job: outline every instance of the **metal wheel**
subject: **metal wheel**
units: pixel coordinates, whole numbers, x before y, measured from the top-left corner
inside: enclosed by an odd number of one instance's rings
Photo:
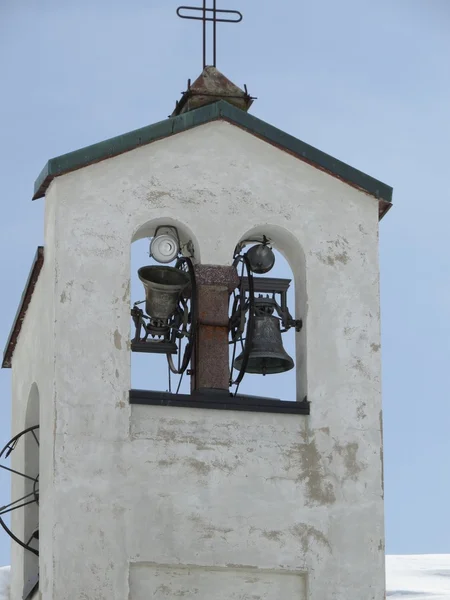
[[[11,439],[3,448],[0,452],[0,468],[5,470],[32,483],[32,488],[30,492],[8,504],[0,507],[0,524],[9,536],[21,546],[32,553],[38,556],[39,552],[37,548],[39,536],[38,523],[36,523],[36,527],[32,534],[28,540],[23,540],[17,535],[7,526],[2,517],[6,514],[16,510],[23,509],[25,506],[33,504],[39,505],[39,473],[25,473],[14,470],[4,464],[19,443],[24,443],[29,440],[31,443],[36,444],[36,451],[39,452],[39,425],[34,426],[26,429]]]

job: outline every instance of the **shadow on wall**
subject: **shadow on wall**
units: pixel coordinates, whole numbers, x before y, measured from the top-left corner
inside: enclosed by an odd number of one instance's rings
[[[25,435],[24,473],[36,478],[39,474],[39,447],[35,439],[32,435]],[[24,528],[23,539],[25,542],[31,538],[33,534],[39,526],[39,506],[35,501],[24,507]],[[25,429],[39,424],[40,399],[37,386],[34,382],[30,391],[27,408],[26,416]],[[28,550],[24,549],[24,582],[26,587],[29,581],[35,581],[38,574],[39,564],[39,557]],[[33,494],[35,490],[35,482],[25,478],[24,483],[24,495]],[[36,539],[34,541],[33,547],[38,548]]]

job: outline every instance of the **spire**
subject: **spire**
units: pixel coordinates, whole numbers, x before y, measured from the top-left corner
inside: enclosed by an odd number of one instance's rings
[[[183,92],[181,100],[176,103],[176,107],[171,116],[176,116],[203,106],[222,100],[226,101],[243,111],[247,112],[255,99],[248,94],[246,84],[243,90],[233,83],[213,66],[206,66],[199,77],[191,84],[188,80],[188,87],[187,91]]]

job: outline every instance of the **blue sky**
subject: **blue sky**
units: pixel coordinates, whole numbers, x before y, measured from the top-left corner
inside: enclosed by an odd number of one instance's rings
[[[450,213],[448,174],[448,141],[450,137],[450,3],[446,0],[324,0],[285,2],[221,0],[220,7],[241,9],[245,17],[241,24],[219,26],[218,68],[257,98],[251,113],[394,187],[394,207],[381,223],[380,239],[385,449],[386,528],[388,553],[450,553],[450,476],[447,465],[450,452],[448,379],[450,348],[450,256],[447,239]],[[36,247],[43,242],[43,200],[31,202],[33,183],[47,159],[168,117],[188,78],[194,79],[201,71],[201,25],[175,17],[176,2],[147,0],[77,0],[76,4],[51,0],[3,0],[0,5],[0,136],[1,215],[0,226],[0,340],[6,341]],[[1,410],[0,443],[10,438],[10,370],[0,371]],[[0,565],[9,562],[9,539],[0,531]],[[8,479],[0,475],[0,505],[8,501]]]

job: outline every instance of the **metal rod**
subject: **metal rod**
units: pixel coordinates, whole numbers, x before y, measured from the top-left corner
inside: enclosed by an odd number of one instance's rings
[[[35,425],[24,430],[12,438],[4,447],[0,452],[0,457],[2,457],[4,452],[8,449],[8,452],[5,457],[6,458],[15,447],[18,441],[22,436],[31,431],[39,428],[39,425]]]
[[[238,23],[242,21],[243,17],[239,11],[233,10],[216,9],[216,14],[226,14],[237,15],[237,18],[234,19],[216,18],[216,22]],[[203,20],[203,17],[199,17],[180,14],[181,9],[196,11],[204,12],[202,7],[180,6],[177,10],[177,15],[181,18],[195,20]],[[206,8],[206,13],[213,12],[213,8]],[[206,17],[206,21],[213,21],[213,17]]]
[[[2,511],[7,508],[25,499],[30,496],[32,496],[34,495],[34,491],[14,501],[7,505],[0,507],[0,511]]]
[[[206,0],[203,0],[203,68],[207,67],[206,66],[206,14]]]
[[[8,446],[8,450],[5,456],[5,458],[8,458],[11,453],[15,448],[18,442],[17,438],[14,443],[11,444],[11,446]]]
[[[7,470],[11,472],[19,475],[30,480],[35,481],[35,478],[31,477],[19,472],[7,467],[3,465],[0,465],[0,468]]]
[[[203,0],[203,4],[199,7],[189,6],[181,6],[177,8],[176,13],[180,18],[196,20],[202,20],[203,24],[202,28],[203,32],[203,68],[205,68],[207,60],[206,56],[207,42],[207,31],[206,22],[209,21],[213,22],[213,66],[216,67],[217,57],[217,22],[236,23],[241,22],[243,17],[240,12],[235,10],[221,9],[217,9],[217,0],[213,0],[213,8],[206,8],[206,0]],[[182,11],[189,11],[195,15],[195,11],[199,11],[202,16],[193,16],[193,14],[182,14]],[[212,13],[212,17],[207,15]],[[218,15],[222,16],[223,18],[218,17]]]
[[[35,502],[35,500],[31,500],[23,504],[7,510],[0,510],[0,515],[2,515],[12,511],[18,509]]]
[[[216,31],[217,27],[216,12],[216,0],[213,0],[213,66],[216,67]]]
[[[18,538],[13,533],[7,526],[1,517],[0,518],[0,524],[1,526],[5,531],[8,535],[22,547],[28,550],[38,556],[39,556],[39,552],[36,550],[26,545]]]
[[[28,547],[31,541],[32,541],[35,536],[35,532],[34,530],[30,537],[26,543],[26,544]]]
[[[168,390],[170,394],[172,392],[171,383],[171,372],[169,362],[168,365]]]
[[[181,384],[184,374],[184,372],[183,372],[180,377],[179,380],[176,392],[176,394],[178,394],[180,389]]]
[[[36,435],[33,429],[31,432],[36,441],[36,442],[39,448],[39,444],[40,445]]]

